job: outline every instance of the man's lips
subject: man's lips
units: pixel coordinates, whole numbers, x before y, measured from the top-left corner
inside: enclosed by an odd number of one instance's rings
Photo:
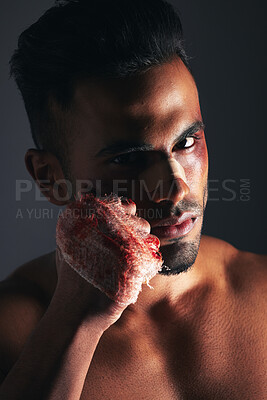
[[[197,219],[198,215],[191,213],[186,212],[178,217],[173,216],[169,218],[163,219],[153,224],[151,223],[152,228],[151,233],[156,236],[160,239],[164,239],[164,238],[168,239],[177,238],[184,236],[190,232],[193,228]]]
[[[189,219],[197,218],[198,214],[197,216],[195,213],[183,212],[179,217],[173,216],[168,218],[162,219],[157,222],[153,223],[151,223],[152,228],[164,226],[168,226],[179,225],[183,223],[185,221]]]

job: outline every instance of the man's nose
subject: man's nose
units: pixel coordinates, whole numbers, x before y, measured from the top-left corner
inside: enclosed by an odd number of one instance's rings
[[[145,171],[143,171],[139,178],[142,182],[143,186],[152,200],[157,203],[158,203],[164,200],[169,200],[176,204],[184,198],[188,194],[190,190],[187,184],[185,173],[184,169],[178,161],[172,158],[159,161],[151,166]]]

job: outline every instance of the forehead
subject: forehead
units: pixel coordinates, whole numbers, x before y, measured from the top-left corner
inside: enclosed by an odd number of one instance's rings
[[[77,131],[84,140],[90,140],[91,148],[98,151],[101,146],[107,145],[107,141],[122,139],[138,141],[153,141],[154,139],[167,140],[168,136],[173,130],[178,131],[185,129],[196,120],[201,119],[198,94],[194,79],[181,60],[175,59],[174,61],[152,68],[144,73],[130,78],[101,81],[84,80],[78,83],[75,89],[72,113]]]

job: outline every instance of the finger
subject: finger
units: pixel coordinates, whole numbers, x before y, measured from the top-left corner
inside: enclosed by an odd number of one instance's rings
[[[144,233],[149,234],[151,230],[151,227],[148,221],[140,217],[136,216],[132,216],[131,218],[135,223],[137,228]]]
[[[125,208],[127,213],[131,215],[135,216],[136,212],[136,204],[130,199],[124,197],[124,198],[121,199],[122,206]]]

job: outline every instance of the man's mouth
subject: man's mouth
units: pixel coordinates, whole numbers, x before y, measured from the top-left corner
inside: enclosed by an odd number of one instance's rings
[[[186,235],[192,230],[195,225],[197,218],[198,220],[198,215],[186,212],[178,217],[172,217],[161,220],[154,224],[150,224],[152,225],[151,233],[156,236],[160,239],[169,239],[178,238],[182,237]]]

